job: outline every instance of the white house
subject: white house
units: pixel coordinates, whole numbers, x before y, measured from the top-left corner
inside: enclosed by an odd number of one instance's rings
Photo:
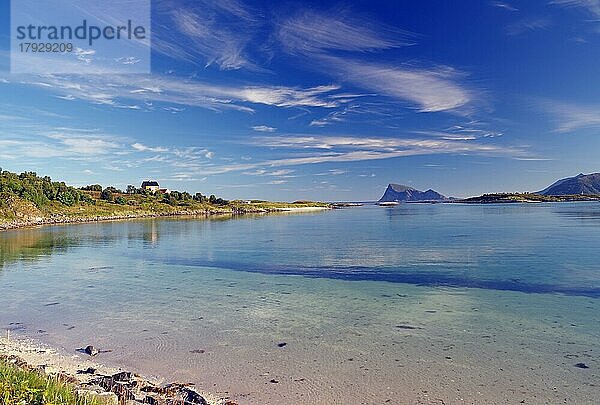
[[[150,191],[153,193],[159,191],[160,187],[158,182],[156,181],[143,181],[142,185],[141,186],[142,189]]]

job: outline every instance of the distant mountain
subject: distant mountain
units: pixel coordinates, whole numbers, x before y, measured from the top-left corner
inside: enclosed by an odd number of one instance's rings
[[[580,174],[576,176],[559,180],[537,194],[548,195],[585,195],[600,194],[600,172],[588,175]]]
[[[411,187],[397,184],[389,184],[385,192],[379,201],[380,202],[406,202],[429,201],[440,201],[447,200],[447,197],[435,191],[430,189],[424,192]]]

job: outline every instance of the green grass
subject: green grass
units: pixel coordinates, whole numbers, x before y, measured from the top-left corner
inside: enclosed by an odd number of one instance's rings
[[[75,392],[75,386],[44,375],[38,372],[24,370],[3,360],[0,360],[0,402],[5,405],[102,405],[102,402],[95,400],[82,398],[78,398]]]

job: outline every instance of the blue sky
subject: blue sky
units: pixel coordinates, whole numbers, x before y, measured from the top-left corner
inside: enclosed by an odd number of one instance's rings
[[[153,1],[152,6],[152,74],[36,75],[9,73],[8,1],[0,0],[0,166],[11,171],[33,170],[78,186],[93,183],[123,187],[153,178],[168,188],[235,198],[346,200],[373,200],[379,198],[390,181],[455,196],[469,196],[486,192],[540,190],[558,178],[600,170],[600,0],[508,1],[358,1],[354,2],[190,1]]]

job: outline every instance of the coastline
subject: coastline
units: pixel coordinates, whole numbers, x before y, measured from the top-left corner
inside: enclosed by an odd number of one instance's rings
[[[194,396],[194,400],[186,400],[185,404],[230,405],[236,404],[227,398],[220,398],[205,392],[201,392],[188,383],[171,383],[167,384],[141,376],[131,371],[97,362],[95,358],[86,354],[77,354],[69,355],[49,346],[28,338],[13,337],[7,336],[0,337],[0,359],[11,363],[24,370],[36,370],[45,375],[54,377],[74,385],[79,396],[84,397],[92,396],[107,401],[107,404],[118,403],[136,404],[140,403],[162,403],[168,398],[186,395],[188,399]]]
[[[158,213],[146,212],[122,215],[99,216],[89,217],[38,217],[31,219],[0,222],[0,232],[3,231],[51,225],[104,222],[135,219],[156,218],[183,217],[203,217],[207,218],[219,215],[233,215],[262,214],[282,212],[311,212],[331,209],[331,206],[308,206],[306,207],[289,207],[246,209],[202,210],[198,210],[167,212],[160,212]]]

